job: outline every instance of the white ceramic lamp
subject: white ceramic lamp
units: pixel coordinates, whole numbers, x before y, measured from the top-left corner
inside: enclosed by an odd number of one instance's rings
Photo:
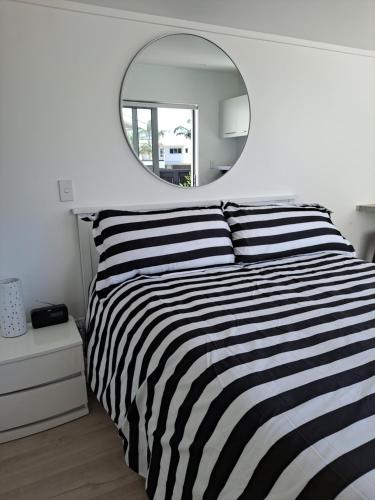
[[[21,281],[16,278],[9,278],[11,279],[0,280],[0,332],[3,337],[16,337],[25,334],[27,331],[27,326],[22,293]]]

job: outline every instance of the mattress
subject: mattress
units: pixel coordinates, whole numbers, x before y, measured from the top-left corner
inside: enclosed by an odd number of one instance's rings
[[[249,265],[241,264],[134,278],[115,287],[105,299],[99,299],[92,285],[88,315],[88,379],[92,389],[114,422],[124,445],[125,460],[131,468],[146,478],[147,493],[151,499],[241,499],[306,500],[375,498],[375,266],[344,254],[323,252]]]

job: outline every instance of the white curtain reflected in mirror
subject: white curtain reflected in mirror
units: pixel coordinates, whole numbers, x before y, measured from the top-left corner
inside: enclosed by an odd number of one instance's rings
[[[120,116],[125,136],[136,157],[148,171],[162,180],[180,187],[193,187],[207,184],[218,178],[232,168],[242,151],[248,134],[250,118],[250,108],[245,84],[238,70],[230,58],[215,44],[195,35],[169,35],[150,43],[137,54],[130,65],[123,80],[120,98]]]

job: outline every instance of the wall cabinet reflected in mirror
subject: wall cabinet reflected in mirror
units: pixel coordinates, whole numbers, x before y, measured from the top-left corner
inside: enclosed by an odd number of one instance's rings
[[[220,104],[220,113],[221,135],[222,138],[243,137],[248,135],[249,125],[248,102],[248,98],[246,94],[245,95],[223,100]]]
[[[250,123],[250,106],[245,84],[237,68],[229,57],[215,44],[199,36],[186,34],[176,34],[166,36],[150,43],[137,54],[128,68],[123,79],[120,96],[120,115],[125,136],[134,154],[146,170],[163,181],[181,187],[193,187],[208,184],[227,172],[236,162],[244,147]]]

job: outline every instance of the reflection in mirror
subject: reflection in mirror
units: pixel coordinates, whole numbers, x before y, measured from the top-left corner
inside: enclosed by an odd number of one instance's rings
[[[173,184],[189,187],[197,184],[197,173],[195,157],[195,125],[197,121],[197,105],[181,105],[149,103],[123,100],[122,105],[122,119],[126,135],[133,150],[145,167],[162,179]]]
[[[250,108],[245,84],[238,70],[230,58],[216,45],[196,35],[176,34],[166,36],[150,43],[137,54],[130,65],[123,80],[120,97],[120,112],[123,129],[128,142],[137,158],[149,172],[170,183],[182,187],[190,187],[208,184],[230,170],[242,152],[248,133],[250,118]]]

